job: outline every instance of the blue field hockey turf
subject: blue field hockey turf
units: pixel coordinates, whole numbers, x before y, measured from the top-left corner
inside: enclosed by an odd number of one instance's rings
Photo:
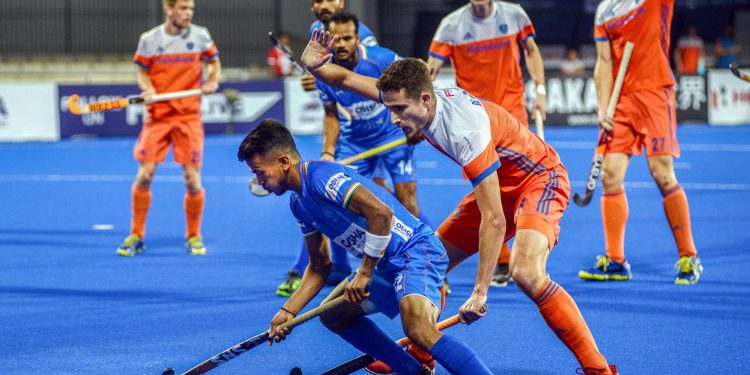
[[[209,136],[206,141],[204,176],[206,199],[203,233],[208,252],[205,257],[190,257],[185,252],[182,169],[170,161],[158,168],[147,226],[146,253],[130,258],[117,257],[115,249],[129,232],[130,188],[137,166],[131,155],[134,139],[77,140],[48,143],[0,144],[0,372],[10,374],[159,374],[167,366],[180,373],[230,346],[263,331],[284,300],[273,294],[297,254],[301,236],[284,197],[256,197],[248,194],[248,168],[235,159],[241,136]],[[750,264],[750,127],[713,127],[693,125],[679,128],[683,157],[676,161],[676,172],[689,198],[695,240],[705,271],[698,286],[674,286],[676,249],[662,209],[662,198],[650,178],[644,157],[634,157],[626,182],[630,210],[625,251],[634,273],[631,282],[587,283],[577,278],[578,270],[589,267],[604,250],[598,191],[588,208],[570,205],[563,219],[560,242],[549,257],[549,274],[575,298],[604,355],[625,374],[745,374],[750,340]],[[497,374],[574,374],[578,363],[542,320],[535,305],[513,286],[491,289],[488,315],[473,325],[450,327],[451,334],[465,341]],[[318,373],[356,356],[358,352],[314,320],[297,327],[285,343],[257,347],[213,371],[217,374],[286,374],[297,365],[306,374]],[[418,191],[421,207],[436,227],[471,188],[450,160],[422,142],[416,149]],[[583,192],[596,138],[595,128],[547,128],[546,135],[568,168],[574,192]],[[448,297],[445,316],[454,314],[471,291],[477,261],[475,256],[450,275],[453,294]],[[297,137],[303,156],[318,157],[321,143],[319,137]],[[394,339],[402,337],[399,321],[374,317]]]

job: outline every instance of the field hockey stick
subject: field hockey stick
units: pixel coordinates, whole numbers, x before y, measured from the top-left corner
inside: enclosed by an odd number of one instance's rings
[[[544,127],[541,111],[537,109],[534,114],[535,120],[535,125],[536,135],[543,141],[545,140],[543,127]]]
[[[360,356],[343,363],[320,374],[323,375],[345,375],[350,374],[376,361],[374,358],[368,354],[364,354]],[[459,313],[437,323],[437,330],[442,331],[459,323],[460,322]],[[412,342],[407,336],[398,340],[397,344],[403,347],[411,344]],[[485,312],[488,310],[488,306],[485,304],[480,311]]]
[[[292,62],[295,67],[305,74],[309,74],[309,72],[300,64],[296,61],[291,52],[288,48],[284,45],[274,36],[272,32],[269,32],[268,35],[270,40],[273,45],[285,54],[288,59]]]
[[[348,165],[357,161],[362,160],[383,152],[387,151],[404,144],[407,142],[407,138],[402,138],[389,142],[344,159],[337,161],[339,164]],[[269,195],[270,193],[258,184],[257,177],[253,176],[250,181],[249,187],[250,191],[253,195],[261,197]]]
[[[607,144],[608,135],[606,131],[600,129],[599,136],[599,140],[593,158],[592,165],[589,172],[584,196],[582,197],[575,193],[573,199],[577,206],[584,207],[590,203],[597,185],[597,181],[600,174]],[[620,67],[608,105],[606,114],[608,118],[613,118],[630,59],[634,45],[632,42],[627,42],[624,51]]]
[[[739,66],[735,63],[731,63],[729,66],[730,71],[736,76],[742,80],[750,82],[750,74],[745,73],[739,70]]]
[[[203,374],[231,360],[257,346],[269,340],[270,332],[266,331],[239,343],[217,354],[196,366],[185,372],[181,375],[198,375]],[[345,301],[344,296],[340,296],[323,304],[280,325],[279,328],[293,328],[312,319],[329,310],[339,305]],[[170,369],[166,369],[162,375],[174,374],[174,370]]]
[[[74,94],[68,98],[68,106],[69,112],[75,115],[81,115],[93,112],[100,112],[124,108],[130,105],[137,104],[141,104],[145,103],[145,99],[139,95],[133,95],[123,98],[106,101],[90,103],[82,106],[79,103],[80,95]],[[152,102],[158,102],[194,96],[202,95],[201,89],[193,89],[191,90],[179,91],[160,94],[156,94],[150,97]]]

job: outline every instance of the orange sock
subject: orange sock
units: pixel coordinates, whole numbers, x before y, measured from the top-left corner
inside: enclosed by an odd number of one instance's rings
[[[677,245],[678,251],[680,256],[696,256],[697,252],[693,240],[692,236],[690,216],[688,203],[686,195],[682,188],[679,184],[665,193],[663,203],[665,212]]]
[[[606,369],[606,374],[610,373],[606,359],[599,351],[592,335],[575,302],[563,288],[548,278],[544,284],[532,299],[536,304],[545,321],[562,342],[572,351],[584,369]]]
[[[624,251],[624,241],[626,224],[628,216],[628,203],[624,190],[619,190],[605,194],[601,199],[601,207],[606,247],[606,256],[618,262],[622,262],[625,260]]]
[[[200,232],[203,212],[205,194],[205,190],[201,189],[199,193],[193,194],[185,193],[184,206],[186,217],[187,229],[186,234],[186,238],[189,238],[193,236],[200,236]]]
[[[147,188],[145,189],[141,188],[134,184],[131,189],[131,234],[136,234],[142,238],[145,237],[145,224],[151,201],[151,191]]]
[[[510,255],[510,249],[507,243],[503,243],[503,245],[501,249],[497,263],[498,265],[503,264],[509,265]]]

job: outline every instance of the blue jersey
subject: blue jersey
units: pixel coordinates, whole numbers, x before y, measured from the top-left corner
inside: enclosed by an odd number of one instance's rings
[[[366,46],[377,46],[378,42],[373,33],[367,26],[360,21],[358,25],[358,33],[360,37],[360,43]],[[324,29],[323,21],[317,20],[311,24],[309,31],[309,35],[312,36],[313,30],[317,28],[319,31]]]
[[[421,241],[435,236],[433,230],[413,216],[394,196],[378,185],[348,167],[334,162],[324,161],[305,161],[299,165],[302,185],[302,195],[292,191],[290,198],[290,208],[297,220],[305,237],[319,233],[326,235],[334,243],[358,258],[362,258],[367,227],[365,217],[359,216],[346,209],[350,199],[357,189],[363,186],[394,211],[393,213],[390,242],[382,259],[401,259],[399,256]],[[387,266],[388,260],[379,262],[378,268]]]
[[[358,146],[371,148],[403,137],[403,132],[391,122],[389,110],[381,103],[351,92],[332,87],[317,79],[316,84],[322,103],[327,106],[332,106],[338,104],[340,127],[339,140],[346,143],[350,143]],[[368,77],[379,78],[383,71],[394,61],[399,58],[397,54],[385,48],[377,46],[373,47],[358,46],[359,61],[352,71]]]

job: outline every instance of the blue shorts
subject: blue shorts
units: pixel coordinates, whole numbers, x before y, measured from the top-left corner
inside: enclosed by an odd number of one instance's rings
[[[363,303],[366,313],[381,312],[393,320],[399,313],[399,303],[401,299],[409,295],[421,295],[429,299],[432,304],[439,310],[441,306],[441,293],[439,289],[443,284],[448,265],[448,257],[445,249],[435,234],[420,239],[399,255],[382,261],[378,265],[372,277],[372,282],[368,288],[369,296]],[[353,279],[355,273],[349,276],[349,280]]]
[[[386,173],[390,177],[394,184],[411,182],[415,181],[414,160],[414,145],[401,145],[393,149],[359,161],[350,164],[350,167],[354,169],[360,174],[369,179],[386,177]],[[368,150],[374,147],[363,147],[352,143],[339,140],[336,146],[335,159],[340,160],[355,155]]]

